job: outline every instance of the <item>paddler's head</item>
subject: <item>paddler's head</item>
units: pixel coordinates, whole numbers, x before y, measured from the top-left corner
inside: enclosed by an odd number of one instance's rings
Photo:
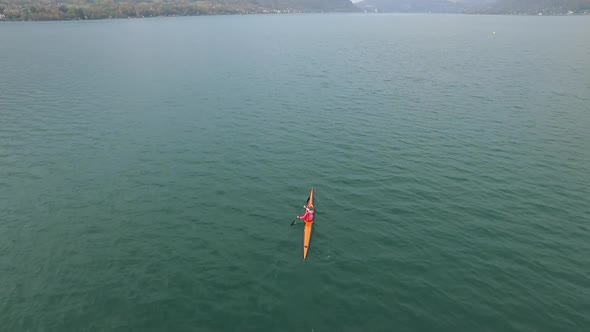
[[[314,213],[314,211],[313,207],[306,207],[307,211],[311,213]]]

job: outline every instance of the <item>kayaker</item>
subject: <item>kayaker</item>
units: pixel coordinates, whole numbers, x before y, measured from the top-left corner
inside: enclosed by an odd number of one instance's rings
[[[314,209],[306,206],[303,207],[306,209],[306,213],[302,216],[298,216],[296,217],[306,222],[313,222],[315,217]]]

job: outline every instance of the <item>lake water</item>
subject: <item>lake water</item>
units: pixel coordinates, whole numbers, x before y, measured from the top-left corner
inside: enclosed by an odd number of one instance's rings
[[[0,23],[0,330],[8,331],[590,331],[590,17],[513,17],[505,16],[328,14],[322,15],[229,16],[71,22]],[[302,262],[302,225],[288,226],[314,186],[318,211],[308,259]]]

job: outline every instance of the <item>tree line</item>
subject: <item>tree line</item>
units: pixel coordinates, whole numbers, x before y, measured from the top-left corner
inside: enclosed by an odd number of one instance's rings
[[[225,5],[220,5],[203,2],[198,2],[194,3],[138,3],[91,5],[63,4],[53,3],[42,3],[27,5],[6,5],[0,4],[0,13],[4,15],[3,20],[39,21],[56,20],[88,20],[112,18],[131,18],[165,16],[190,16],[224,14],[237,14],[260,13],[276,12],[276,10],[269,10],[252,7],[236,7]]]

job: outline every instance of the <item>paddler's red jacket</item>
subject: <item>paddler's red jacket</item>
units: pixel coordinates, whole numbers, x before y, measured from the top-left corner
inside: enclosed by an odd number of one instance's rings
[[[298,218],[306,222],[312,222],[314,221],[315,213],[310,213],[309,211],[305,211],[307,212],[302,216],[301,216]]]

